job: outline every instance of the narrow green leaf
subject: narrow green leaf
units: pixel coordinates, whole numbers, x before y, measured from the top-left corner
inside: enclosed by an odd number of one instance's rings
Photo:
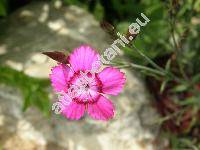
[[[172,89],[173,92],[182,92],[187,90],[188,88],[188,86],[183,84],[181,85],[179,85]]]
[[[166,80],[162,82],[160,89],[160,93],[162,93],[164,91],[168,81]]]
[[[170,69],[171,63],[171,59],[169,59],[166,64],[165,69],[165,70],[169,71]]]

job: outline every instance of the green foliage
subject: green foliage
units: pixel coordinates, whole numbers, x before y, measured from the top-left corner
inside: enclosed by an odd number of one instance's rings
[[[82,4],[81,1],[77,0],[64,0],[64,4],[69,5],[81,5]]]
[[[172,146],[172,150],[198,150],[200,149],[200,145],[196,145],[195,147],[194,143],[191,138],[183,137],[181,137],[171,136],[170,140],[171,139]]]
[[[132,64],[126,66],[140,70],[145,77],[152,80],[156,83],[159,83],[160,89],[160,93],[157,88],[153,91],[155,95],[160,95],[164,100],[165,96],[175,102],[181,108],[181,112],[186,106],[192,109],[197,109],[200,113],[200,45],[200,23],[194,23],[194,21],[199,22],[200,20],[200,2],[193,0],[185,1],[181,0],[175,1],[172,0],[164,2],[159,0],[147,1],[134,1],[133,9],[129,9],[128,3],[129,5],[132,0],[122,1],[113,1],[114,8],[116,12],[120,12],[119,19],[114,21],[117,30],[121,33],[127,34],[128,27],[131,23],[136,22],[136,18],[140,18],[140,12],[144,13],[151,21],[145,27],[141,27],[140,33],[133,42],[133,43],[123,49],[125,54],[130,60],[127,64]],[[195,137],[190,137],[192,128],[200,125],[199,121],[190,122],[190,126],[187,127],[186,132],[183,139],[181,139],[177,136],[172,135],[168,137],[171,141],[172,149],[177,150],[186,148],[189,149],[200,149],[199,147],[200,141]],[[194,115],[192,119],[193,121],[198,115]],[[169,116],[165,116],[166,118],[170,118]],[[161,68],[157,67],[158,64]],[[125,6],[128,9],[124,9]],[[123,2],[126,3],[122,5]]]
[[[134,43],[138,49],[139,49],[145,54],[149,57],[153,59],[153,58],[167,54],[171,51],[170,49],[170,45],[168,41],[169,33],[169,29],[167,19],[167,10],[165,10],[162,4],[163,3],[161,3],[157,1],[154,6],[152,3],[147,4],[143,6],[144,11],[139,10],[141,11],[136,12],[135,19],[130,22],[121,22],[117,25],[117,29],[122,33],[128,32],[127,31],[128,27],[132,22],[136,22],[136,18],[142,19],[139,12],[142,12],[151,20],[146,27],[141,27],[141,30]],[[131,53],[128,52],[127,56],[131,57],[134,61],[145,64],[144,60],[141,62],[141,60],[139,56],[135,51],[131,50],[130,49]],[[139,4],[134,7],[141,5]],[[162,31],[163,32],[158,32],[158,31]]]
[[[50,106],[47,89],[49,86],[49,80],[43,79],[37,79],[26,75],[22,72],[19,72],[15,70],[8,67],[2,66],[0,66],[0,83],[1,83],[18,88],[21,92],[24,98],[23,109],[24,112],[28,107],[33,106],[35,106],[41,110],[45,115],[49,115]]]
[[[98,2],[96,5],[96,6],[93,13],[96,19],[98,20],[102,20],[104,15],[104,13],[103,6]]]
[[[6,16],[7,12],[7,10],[6,1],[4,0],[0,0],[0,16]]]

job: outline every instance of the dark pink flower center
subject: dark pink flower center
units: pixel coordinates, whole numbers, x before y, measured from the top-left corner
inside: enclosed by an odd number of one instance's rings
[[[73,95],[73,100],[79,103],[92,103],[98,100],[99,94],[100,93],[102,92],[102,84],[98,77],[96,73],[93,74],[93,75],[90,73],[86,74],[86,76],[80,73],[80,71],[78,72],[76,72],[70,80],[69,83],[68,87],[74,87],[72,91],[73,91],[74,97]]]

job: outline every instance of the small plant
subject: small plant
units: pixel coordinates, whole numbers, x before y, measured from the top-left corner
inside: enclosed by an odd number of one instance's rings
[[[50,102],[49,100],[47,88],[48,88],[50,84],[48,80],[46,79],[37,79],[26,75],[22,72],[20,72],[5,66],[0,66],[0,83],[2,83],[13,87],[18,88],[24,98],[23,107],[23,111],[27,110],[30,106],[35,106],[41,110],[46,116],[50,115]]]

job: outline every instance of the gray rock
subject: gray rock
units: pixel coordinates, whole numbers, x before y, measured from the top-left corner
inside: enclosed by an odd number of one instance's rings
[[[147,95],[142,83],[131,71],[125,69],[127,81],[124,91],[118,97],[110,97],[115,104],[117,112],[116,117],[112,120],[108,122],[103,122],[92,120],[87,116],[79,121],[69,121],[60,116],[54,114],[49,118],[44,117],[36,108],[29,108],[26,112],[22,113],[22,95],[17,89],[0,84],[0,145],[7,150],[41,150],[46,149],[51,150],[60,150],[64,149],[75,150],[152,150],[157,148],[152,144],[157,135],[158,127],[152,126],[152,122],[158,117],[149,103],[150,99]],[[26,6],[12,15],[4,22],[0,25],[4,32],[0,37],[0,62],[22,71],[31,76],[42,78],[48,77],[51,66],[55,66],[55,62],[40,54],[42,51],[53,50],[61,50],[65,49],[69,50],[80,45],[82,43],[87,43],[98,49],[101,53],[108,45],[107,41],[108,37],[100,28],[97,22],[89,13],[82,9],[75,6],[63,7],[57,1],[55,6],[54,4],[37,2]],[[51,98],[56,96],[51,94]]]
[[[68,52],[81,44],[89,44],[100,51],[104,51],[104,49],[109,45],[104,42],[108,39],[106,35],[99,26],[97,21],[95,21],[94,17],[83,10],[75,6],[63,7],[57,8],[55,4],[43,3],[32,3],[12,15],[4,22],[0,23],[0,28],[2,29],[0,35],[0,62],[8,65],[18,70],[23,70],[29,75],[39,77],[45,77],[44,72],[48,73],[49,65],[55,65],[55,62],[47,59],[45,64],[40,62],[45,60],[45,56],[37,53],[44,51],[54,51],[56,50]],[[42,72],[40,71],[45,70]]]

